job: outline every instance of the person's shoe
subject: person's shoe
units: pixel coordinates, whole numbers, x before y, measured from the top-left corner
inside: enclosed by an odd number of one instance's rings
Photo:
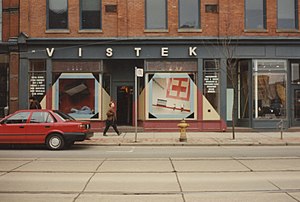
[[[107,136],[107,134],[103,134],[103,136]]]
[[[119,132],[118,135],[119,136],[123,133],[121,132]]]

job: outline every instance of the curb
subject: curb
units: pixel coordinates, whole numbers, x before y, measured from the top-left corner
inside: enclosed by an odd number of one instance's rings
[[[222,146],[229,146],[227,147],[234,146],[300,146],[300,143],[215,143],[209,144],[211,143],[133,143],[135,142],[129,143],[89,143],[77,142],[76,145],[98,146],[183,146],[181,147],[186,146],[188,147],[193,146],[200,146],[204,147],[209,146],[217,146],[215,147]]]

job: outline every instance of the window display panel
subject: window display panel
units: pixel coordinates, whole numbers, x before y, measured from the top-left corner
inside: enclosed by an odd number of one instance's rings
[[[195,113],[196,109],[196,98],[195,94],[196,86],[194,82],[194,74],[182,73],[157,73],[153,74],[147,74],[148,82],[148,100],[149,98],[148,107],[148,111],[149,115],[148,118],[153,119],[165,118],[172,119],[182,119],[184,118],[195,119],[196,117]]]
[[[98,110],[99,102],[99,89],[100,84],[99,83],[99,79],[92,74],[91,73],[83,74],[62,73],[55,82],[54,86],[55,90],[54,89],[55,95],[55,109],[58,109],[63,112],[77,119],[98,118],[99,108]]]
[[[261,119],[282,119],[286,118],[286,80],[287,76],[285,71],[286,67],[286,63],[279,63],[273,62],[265,64],[261,64],[259,61],[255,65],[254,80],[254,87],[253,91],[254,95],[253,94],[254,100],[254,118]],[[271,69],[275,69],[275,71],[271,72],[268,70],[273,70]],[[280,69],[284,71],[280,72],[280,70]],[[275,72],[276,70],[279,72]]]
[[[203,72],[204,70],[203,77],[203,120],[219,120],[220,118],[220,87],[219,85],[220,81],[219,77],[220,75],[219,70],[220,65],[219,60],[214,59],[216,60],[205,60],[204,63]]]
[[[43,60],[32,60],[31,62],[30,60],[29,79],[29,97],[34,97],[42,106],[42,108],[46,108],[46,62]]]

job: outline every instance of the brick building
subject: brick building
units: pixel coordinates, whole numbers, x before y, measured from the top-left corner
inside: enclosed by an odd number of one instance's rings
[[[147,130],[177,130],[178,120],[187,119],[190,125],[190,131],[221,131],[231,124],[233,116],[237,118],[237,125],[252,128],[276,128],[279,121],[283,120],[286,127],[300,126],[300,63],[299,4],[298,0],[162,0],[158,1],[146,0],[52,0],[38,1],[20,1],[20,20],[19,27],[20,33],[18,38],[19,64],[14,60],[12,66],[19,65],[19,88],[10,92],[18,95],[18,108],[28,108],[28,96],[35,95],[45,108],[59,109],[79,119],[91,120],[94,128],[102,129],[109,100],[116,101],[118,124],[131,126],[137,117],[140,126]],[[137,89],[134,88],[135,80],[135,66],[144,70],[144,76],[138,79]],[[138,93],[138,116],[134,117],[135,89]],[[234,101],[237,103],[235,113],[231,114]],[[10,95],[11,100],[15,95]]]
[[[9,106],[12,111],[18,110],[18,95],[16,90],[18,85],[18,71],[19,67],[18,62],[19,60],[18,55],[17,40],[19,33],[19,0],[0,0],[0,48],[0,117],[4,117],[4,109]]]

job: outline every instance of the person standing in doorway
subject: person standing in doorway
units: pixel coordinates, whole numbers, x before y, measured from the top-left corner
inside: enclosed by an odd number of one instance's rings
[[[107,136],[107,134],[106,134],[110,126],[112,126],[115,131],[118,135],[118,136],[122,133],[120,133],[117,128],[116,121],[115,108],[114,110],[115,104],[112,102],[110,102],[109,105],[110,109],[108,110],[106,114],[107,116],[106,122],[106,126],[103,133],[103,136]]]
[[[29,108],[32,109],[41,109],[41,106],[37,99],[33,96],[32,95],[29,99],[30,104]]]

